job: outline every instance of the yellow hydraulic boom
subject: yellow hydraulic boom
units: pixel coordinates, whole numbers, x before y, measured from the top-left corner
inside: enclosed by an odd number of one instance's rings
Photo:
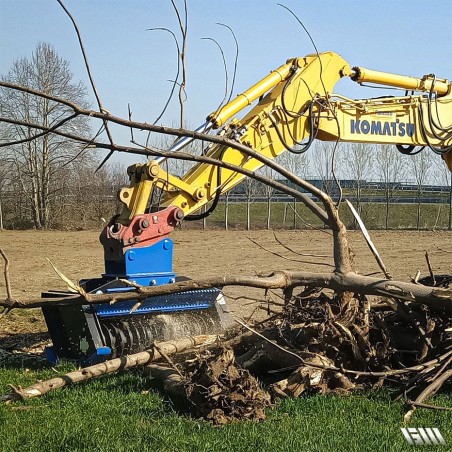
[[[110,221],[101,233],[105,262],[105,272],[102,277],[82,281],[84,291],[99,293],[129,291],[132,287],[171,284],[182,278],[174,273],[172,256],[173,244],[168,236],[183,219],[198,219],[212,212],[220,196],[241,182],[245,176],[236,170],[255,172],[264,164],[257,158],[273,159],[286,150],[299,153],[307,150],[314,139],[371,143],[393,143],[401,152],[412,153],[416,145],[427,147],[443,157],[452,170],[452,92],[450,83],[430,75],[419,79],[350,67],[338,54],[328,52],[290,60],[232,101],[210,115],[197,132],[220,128],[219,134],[241,146],[220,143],[210,144],[203,152],[205,156],[224,162],[221,167],[205,162],[196,164],[181,179],[163,170],[162,158],[129,167],[130,187],[121,189],[119,195],[123,205],[122,213]],[[217,289],[208,289],[147,298],[143,300],[64,309],[46,312],[46,317],[57,352],[62,357],[79,357],[98,360],[100,356],[119,356],[152,348],[153,340],[167,340],[202,334],[215,334],[224,330],[231,321],[222,293]],[[405,96],[354,100],[332,93],[336,82],[344,76],[361,83],[373,83],[407,89]],[[177,152],[190,142],[191,138],[181,138],[169,150]],[[163,192],[158,205],[151,205],[152,194],[157,187]],[[213,201],[208,210],[199,215],[193,214],[209,201]],[[250,109],[240,120],[234,117],[250,105]]]
[[[416,145],[428,147],[441,155],[452,172],[452,88],[448,80],[438,79],[432,75],[416,78],[376,71],[358,67],[351,68],[342,57],[331,52],[291,59],[232,101],[208,116],[206,124],[200,130],[223,127],[223,135],[249,147],[266,157],[274,158],[286,150],[309,144],[315,138],[328,141],[340,141],[395,144],[401,152],[410,153]],[[119,218],[119,223],[128,224],[134,216],[145,213],[154,187],[162,188],[166,193],[161,204],[161,208],[173,206],[182,210],[185,216],[198,210],[221,193],[227,192],[244,179],[242,174],[223,168],[220,173],[215,166],[207,164],[197,164],[180,179],[168,174],[161,168],[158,159],[143,165],[135,165],[129,169],[132,185],[120,191],[120,198],[125,207]],[[354,100],[332,93],[336,82],[343,77],[348,77],[359,83],[372,83],[405,89],[406,95],[398,97],[384,97]],[[262,166],[262,162],[230,147],[219,145],[210,145],[206,155],[254,172]],[[256,101],[256,105],[240,120],[233,117]]]

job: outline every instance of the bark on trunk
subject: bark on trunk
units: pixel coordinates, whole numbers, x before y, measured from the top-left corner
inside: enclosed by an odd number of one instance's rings
[[[61,306],[77,305],[91,303],[102,303],[114,301],[143,299],[153,295],[166,295],[178,292],[186,292],[191,290],[230,286],[241,286],[265,289],[282,289],[299,286],[328,288],[338,292],[351,292],[359,294],[392,297],[416,303],[423,303],[434,309],[452,309],[452,290],[444,289],[399,281],[360,275],[353,272],[314,273],[310,272],[280,271],[267,276],[234,276],[214,277],[196,280],[180,281],[168,285],[139,287],[137,291],[112,294],[92,294],[63,298],[43,298],[29,301],[11,300],[0,300],[0,306],[19,308],[31,308],[57,304]]]
[[[122,370],[146,364],[154,360],[162,358],[162,354],[156,349],[147,351],[114,359],[69,373],[62,376],[39,382],[26,388],[13,388],[13,393],[5,395],[0,398],[4,402],[15,401],[38,397],[52,390],[64,387],[69,384],[75,383]],[[201,345],[209,339],[209,336],[198,336],[181,339],[176,341],[163,342],[159,344],[159,349],[166,355],[174,354],[193,347]]]

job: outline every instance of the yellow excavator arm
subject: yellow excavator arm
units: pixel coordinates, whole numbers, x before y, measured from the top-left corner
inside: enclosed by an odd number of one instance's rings
[[[452,88],[448,80],[438,79],[433,75],[417,78],[375,71],[359,67],[352,68],[342,57],[331,52],[291,59],[232,101],[208,116],[207,123],[200,130],[221,128],[221,134],[253,149],[263,156],[273,159],[286,150],[309,145],[314,138],[327,141],[338,141],[395,144],[401,152],[409,153],[417,146],[426,146],[442,156],[452,172]],[[192,214],[221,193],[225,193],[241,182],[245,176],[232,170],[223,168],[219,172],[216,166],[204,163],[198,163],[180,179],[164,171],[158,159],[147,164],[130,166],[131,187],[121,189],[119,196],[125,206],[118,221],[126,226],[136,215],[147,213],[151,191],[157,186],[165,192],[160,208],[177,207],[185,216]],[[405,89],[406,95],[399,97],[384,97],[354,100],[333,93],[333,88],[341,77],[348,77],[359,83],[371,83]],[[223,145],[213,144],[206,151],[206,156],[255,172],[263,163],[236,149]],[[257,101],[256,105],[241,119],[236,119],[235,115]]]
[[[165,171],[161,157],[147,163],[129,166],[130,187],[121,189],[119,195],[124,207],[119,216],[112,219],[102,232],[101,239],[104,248],[105,270],[103,277],[82,281],[82,287],[87,292],[101,293],[129,291],[135,287],[173,284],[178,277],[173,270],[173,243],[168,236],[181,221],[203,217],[213,210],[221,194],[239,184],[245,177],[240,171],[254,172],[263,166],[262,157],[267,164],[287,149],[296,152],[307,149],[314,139],[396,144],[401,152],[410,153],[417,146],[426,146],[445,158],[451,169],[452,125],[451,85],[430,75],[420,79],[350,67],[338,54],[328,52],[289,60],[251,88],[209,116],[206,123],[196,131],[201,132],[220,128],[219,134],[228,140],[209,144],[202,154],[209,159],[197,163],[180,179]],[[218,288],[177,293],[112,304],[103,303],[94,307],[48,312],[49,328],[62,357],[84,356],[97,361],[107,353],[113,357],[149,349],[155,340],[168,340],[195,335],[220,333],[232,322],[222,293]],[[358,82],[374,83],[402,88],[408,91],[405,96],[355,100],[332,94],[335,84],[342,77],[350,77]],[[169,149],[174,152],[181,150],[191,139],[182,137]],[[208,210],[200,215],[193,214],[209,201],[213,201]],[[151,206],[154,192],[161,194],[160,202]],[[250,110],[240,120],[234,117],[250,106]],[[223,162],[221,166],[214,165],[215,160]]]

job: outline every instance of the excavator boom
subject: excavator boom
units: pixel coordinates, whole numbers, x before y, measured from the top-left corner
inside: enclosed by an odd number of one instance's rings
[[[395,144],[400,152],[411,154],[418,145],[443,157],[452,172],[452,91],[450,82],[431,75],[415,78],[350,66],[342,57],[331,51],[291,59],[233,100],[211,114],[197,131],[205,132],[211,129],[220,129],[220,135],[240,145],[210,144],[203,151],[203,156],[223,163],[222,168],[212,163],[196,163],[181,179],[162,169],[162,158],[129,167],[130,186],[120,189],[119,198],[123,205],[121,213],[113,218],[101,234],[105,263],[105,274],[101,277],[80,282],[86,291],[104,293],[133,290],[136,285],[171,284],[179,278],[173,271],[172,256],[173,245],[169,235],[182,220],[201,218],[196,212],[208,203],[214,201],[207,214],[214,208],[220,196],[239,184],[246,176],[236,168],[253,173],[263,166],[263,160],[273,159],[285,151],[298,153],[308,149],[313,140]],[[45,308],[44,313],[55,347],[48,352],[50,357],[76,358],[89,362],[145,349],[156,339],[167,339],[190,334],[210,333],[223,330],[231,321],[220,289],[208,291],[196,291],[164,297],[151,297],[139,303],[120,303],[72,308]],[[352,100],[332,92],[336,84],[344,76],[360,83],[370,83],[404,89],[404,96]],[[185,147],[192,139],[183,137],[170,148],[176,153]],[[159,190],[163,194],[157,207],[152,205],[152,194]],[[249,111],[241,119],[234,117],[249,107]],[[256,152],[253,156],[243,150],[243,146]]]

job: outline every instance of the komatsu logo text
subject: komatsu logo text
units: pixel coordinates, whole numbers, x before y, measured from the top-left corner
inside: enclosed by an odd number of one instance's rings
[[[405,123],[398,120],[391,122],[360,120],[351,119],[351,134],[363,134],[395,136],[403,137],[404,136],[413,137],[415,130],[415,125],[412,123]]]

